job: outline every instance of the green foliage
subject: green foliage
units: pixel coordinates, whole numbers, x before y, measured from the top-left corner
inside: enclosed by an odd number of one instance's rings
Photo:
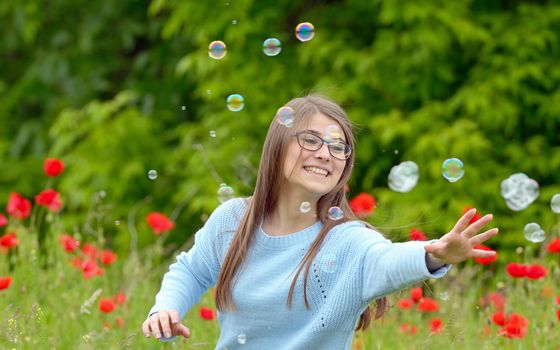
[[[342,104],[359,129],[351,196],[365,190],[375,195],[379,204],[372,222],[393,237],[405,238],[410,226],[418,226],[435,238],[448,231],[466,206],[476,206],[482,212],[493,212],[503,235],[490,244],[507,252],[523,242],[522,229],[527,222],[536,221],[551,235],[559,235],[557,218],[549,209],[550,196],[559,192],[560,144],[560,6],[558,1],[533,2],[433,1],[419,3],[398,1],[282,2],[240,0],[222,3],[168,0],[76,3],[58,0],[45,7],[35,0],[3,2],[0,6],[0,49],[8,68],[0,72],[0,154],[7,170],[0,175],[0,197],[7,198],[8,191],[19,191],[30,197],[44,187],[39,179],[42,160],[49,155],[62,158],[69,166],[57,185],[64,195],[67,228],[77,225],[93,194],[105,190],[112,207],[105,224],[126,218],[132,208],[138,208],[137,223],[150,209],[177,215],[177,234],[168,238],[182,245],[218,203],[215,192],[222,181],[234,187],[238,195],[251,195],[265,133],[277,108],[293,97],[310,92],[323,92]],[[541,197],[528,208],[520,213],[509,211],[499,193],[500,182],[515,172],[524,172],[541,184]],[[387,176],[392,166],[409,159],[420,165],[420,181],[413,191],[404,195],[387,189]],[[451,185],[439,174],[443,159],[457,157],[465,162],[466,177]],[[316,27],[316,38],[303,44],[295,39],[294,28],[298,22],[311,21]],[[229,52],[223,60],[211,60],[206,53],[209,42],[223,39]],[[282,52],[274,58],[261,53],[262,42],[271,36],[282,40]],[[245,109],[236,113],[225,109],[225,98],[234,92],[245,96]],[[158,179],[150,182],[145,175],[150,168],[158,170]],[[150,243],[150,235],[142,235],[141,244]],[[217,138],[210,138],[209,130],[216,130]],[[123,248],[128,239],[117,238]],[[112,229],[109,236],[121,231]]]

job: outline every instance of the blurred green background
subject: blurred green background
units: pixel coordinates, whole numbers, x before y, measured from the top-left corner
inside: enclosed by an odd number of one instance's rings
[[[114,221],[136,223],[140,249],[155,240],[143,218],[152,209],[174,216],[178,227],[166,238],[168,243],[184,244],[219,202],[216,192],[222,181],[233,187],[238,195],[251,195],[262,145],[269,124],[277,109],[290,99],[313,91],[326,94],[342,105],[358,126],[356,160],[349,197],[363,191],[374,194],[379,204],[370,221],[394,240],[407,240],[409,228],[416,226],[435,238],[450,230],[465,206],[474,206],[484,213],[492,212],[502,234],[488,245],[508,253],[524,242],[523,227],[528,222],[538,222],[550,237],[560,236],[559,216],[550,210],[550,198],[560,191],[560,1],[356,1],[232,0],[210,1],[137,1],[3,0],[0,5],[0,205],[4,208],[11,190],[30,198],[49,185],[61,192],[64,205],[62,220],[69,233],[85,231],[86,213],[97,204],[95,225],[102,227],[114,249],[125,255],[130,243],[130,226],[117,228]],[[519,171],[540,183],[540,197],[521,213],[509,210],[500,194],[500,181]],[[395,193],[387,187],[387,177],[392,166],[410,159],[420,166],[419,184],[409,193]],[[441,176],[441,163],[450,156],[459,158],[465,163],[465,177],[451,184]],[[42,173],[42,162],[47,157],[59,157],[66,165],[65,173],[50,183]],[[303,44],[294,37],[294,27],[304,21],[315,25],[315,38]],[[273,58],[262,54],[262,41],[273,36],[282,42],[282,52]],[[222,61],[208,58],[208,43],[222,39],[229,49]],[[234,92],[245,96],[245,108],[238,113],[226,109],[226,97]],[[101,205],[93,199],[101,190],[106,194]],[[150,180],[147,174],[152,168],[158,172],[157,180]]]

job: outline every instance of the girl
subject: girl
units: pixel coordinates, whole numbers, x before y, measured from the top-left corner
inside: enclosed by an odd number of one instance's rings
[[[323,96],[312,95],[292,100],[286,104],[294,113],[293,123],[281,123],[274,119],[270,125],[264,146],[253,196],[245,199],[232,199],[219,206],[196,234],[194,246],[187,252],[182,252],[165,275],[155,303],[142,327],[145,336],[165,340],[178,335],[190,337],[189,329],[179,322],[210,286],[216,286],[215,298],[221,332],[215,349],[350,349],[354,331],[368,328],[372,317],[369,305],[376,301],[376,319],[382,315],[386,306],[386,295],[426,279],[443,277],[451,266],[469,258],[494,256],[495,252],[479,250],[472,248],[499,233],[497,228],[477,234],[493,218],[490,214],[469,225],[469,220],[477,213],[474,208],[461,217],[451,231],[437,240],[428,242],[416,241],[393,243],[354,216],[345,197],[344,186],[350,177],[354,161],[354,142],[351,124],[342,108]]]

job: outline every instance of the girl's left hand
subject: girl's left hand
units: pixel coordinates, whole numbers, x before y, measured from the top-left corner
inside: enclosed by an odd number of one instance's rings
[[[478,231],[493,219],[492,214],[487,214],[475,222],[469,225],[469,222],[476,213],[476,209],[473,208],[465,213],[458,221],[452,230],[443,236],[436,242],[425,246],[425,250],[434,257],[443,262],[450,264],[456,264],[464,261],[469,258],[482,258],[491,257],[497,254],[493,251],[474,249],[475,246],[498,234],[498,228],[493,228],[477,235]]]

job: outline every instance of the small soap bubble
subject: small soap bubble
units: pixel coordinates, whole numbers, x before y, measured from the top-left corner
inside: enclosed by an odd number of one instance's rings
[[[339,207],[335,206],[332,206],[328,211],[328,218],[332,220],[339,220],[343,218],[343,212]]]
[[[209,49],[208,53],[210,57],[217,60],[221,59],[226,56],[227,51],[226,44],[222,41],[214,41],[209,44]]]
[[[211,90],[207,90],[206,92],[209,96],[212,92]]]
[[[313,39],[315,33],[313,24],[312,24],[308,22],[304,22],[297,25],[295,30],[296,36],[296,38],[302,42],[305,42],[310,40]]]
[[[242,333],[237,336],[237,340],[238,344],[244,345],[245,343],[246,345],[247,340],[246,335],[243,333]]]
[[[419,178],[419,168],[417,164],[411,161],[406,161],[399,164],[400,165],[393,166],[388,177],[388,185],[390,189],[394,191],[403,193],[410,192],[416,185]]]
[[[552,211],[556,213],[560,213],[560,192],[559,194],[555,194],[552,198],[550,204]]]
[[[442,300],[447,301],[449,299],[449,295],[447,291],[443,291],[439,293],[439,298]]]
[[[101,190],[98,194],[100,198],[104,198],[106,196],[106,192],[103,190]]]
[[[228,200],[232,198],[233,198],[234,191],[233,188],[224,183],[221,183],[217,192],[220,203],[223,203]]]
[[[399,150],[394,150],[394,154],[396,155],[399,154]]]
[[[270,56],[274,56],[278,55],[281,51],[281,41],[275,38],[267,38],[263,43],[263,51],[265,55]]]
[[[456,158],[449,158],[444,161],[442,165],[442,174],[444,178],[453,183],[457,181],[463,177],[464,173],[464,164],[460,159]]]
[[[148,171],[148,177],[150,180],[154,180],[157,179],[158,175],[157,171],[152,169]]]
[[[335,255],[333,254],[326,254],[320,258],[320,268],[323,272],[328,273],[333,273],[336,271],[337,267],[337,260]]]
[[[289,128],[293,125],[294,111],[291,107],[284,106],[284,107],[279,108],[276,113],[275,117],[278,122],[279,123]]]
[[[186,110],[186,106],[182,106],[181,108],[184,112]]]
[[[119,226],[120,225],[120,221],[118,220],[116,220],[115,223],[116,226]]]
[[[327,142],[331,142],[334,141],[338,139],[343,140],[343,132],[339,126],[334,124],[333,124],[326,126],[324,133],[324,137]]]
[[[546,237],[545,233],[537,223],[528,223],[524,228],[524,235],[527,240],[531,242],[536,243],[542,242],[544,241]]]
[[[516,248],[516,253],[519,255],[523,254],[524,250],[525,249],[521,246],[520,246]]]
[[[308,202],[305,201],[301,203],[299,208],[300,212],[304,213],[308,213],[311,209],[311,204]]]
[[[236,112],[241,111],[244,107],[244,99],[242,95],[238,94],[232,94],[227,97],[226,103],[227,101],[227,108],[231,111]]]
[[[236,25],[238,22],[238,21],[234,19],[233,21],[232,19],[232,25]]]
[[[215,138],[216,136],[216,131],[212,130],[209,132],[210,137]]]

